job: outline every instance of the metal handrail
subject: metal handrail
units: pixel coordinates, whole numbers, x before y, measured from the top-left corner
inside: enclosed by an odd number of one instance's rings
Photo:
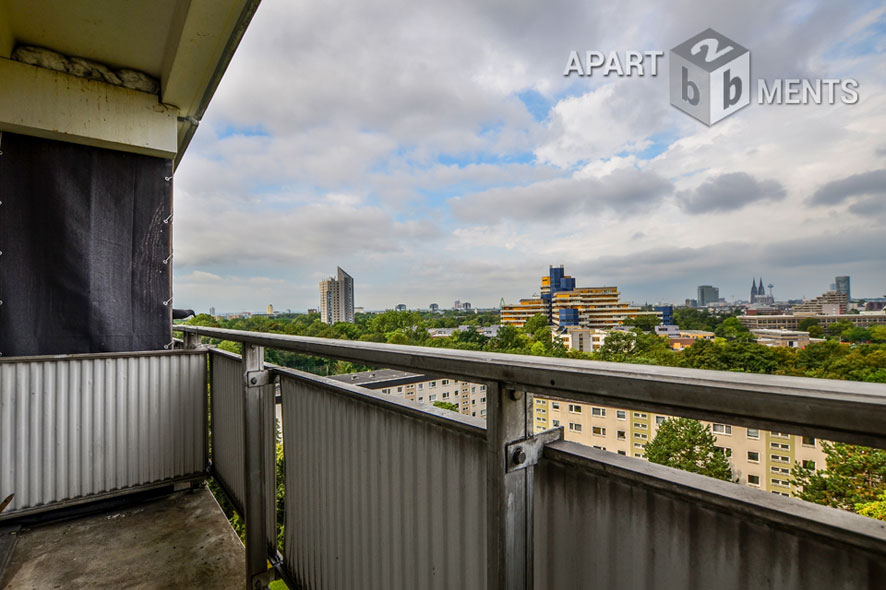
[[[175,329],[185,333],[381,367],[407,370],[492,384],[499,383],[511,388],[589,403],[598,403],[761,428],[886,448],[886,386],[881,384],[629,364],[375,343],[255,332],[208,327],[176,325]]]

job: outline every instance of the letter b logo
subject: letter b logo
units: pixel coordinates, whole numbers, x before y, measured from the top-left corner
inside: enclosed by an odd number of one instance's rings
[[[669,72],[671,104],[710,126],[750,103],[750,51],[710,28],[670,50]]]

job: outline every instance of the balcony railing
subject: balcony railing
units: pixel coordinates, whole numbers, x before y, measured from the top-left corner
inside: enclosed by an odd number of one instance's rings
[[[183,326],[187,350],[176,354],[195,356],[201,336],[242,342],[243,356],[210,349],[211,471],[247,524],[246,588],[259,588],[277,573],[293,588],[786,588],[881,588],[886,586],[886,523],[562,441],[562,430],[533,434],[532,394],[706,419],[886,448],[886,389],[883,385],[579,361],[333,340]],[[402,400],[322,377],[263,364],[264,347],[487,384],[487,422]],[[20,444],[7,427],[20,424],[34,441],[52,424],[36,422],[6,400],[18,389],[8,374],[40,373],[19,363],[56,363],[58,359],[0,360],[0,445]],[[279,552],[275,540],[274,394],[279,383],[285,470],[284,546]],[[171,440],[166,457],[178,458],[180,446],[202,448],[200,437],[165,439],[161,433],[182,432],[161,423],[184,417],[159,413],[160,425],[133,446]],[[44,455],[17,451],[2,455],[4,474],[12,457],[17,469],[33,470]],[[17,474],[0,475],[0,495],[23,481]],[[141,396],[164,380],[156,373],[142,382]],[[137,453],[102,464],[125,470]],[[182,471],[152,472],[152,477],[183,477],[190,468],[182,463]],[[80,450],[100,442],[105,433],[78,442]],[[57,494],[40,500],[51,504],[72,496]],[[44,385],[43,396],[59,395],[56,385]],[[200,432],[206,414],[187,431]],[[79,392],[97,383],[86,380]]]

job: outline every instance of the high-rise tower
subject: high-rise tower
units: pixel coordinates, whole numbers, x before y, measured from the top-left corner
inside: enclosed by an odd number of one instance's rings
[[[320,282],[320,305],[321,319],[324,323],[333,324],[339,322],[354,322],[354,278],[337,266],[337,275]]]

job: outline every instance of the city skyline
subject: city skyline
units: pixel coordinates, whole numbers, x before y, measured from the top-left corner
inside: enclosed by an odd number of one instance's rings
[[[176,176],[174,287],[177,303],[197,309],[261,309],[270,301],[282,309],[315,307],[316,285],[335,264],[354,270],[361,287],[356,304],[371,309],[465,299],[481,307],[516,301],[534,288],[534,269],[563,262],[586,286],[616,284],[630,302],[684,301],[701,285],[715,285],[724,299],[747,298],[747,277],[763,275],[778,299],[812,298],[826,291],[834,276],[851,275],[854,297],[880,297],[886,290],[886,236],[882,203],[886,184],[886,58],[886,10],[877,1],[840,5],[793,2],[653,6],[629,3],[615,12],[602,4],[555,2],[536,9],[501,11],[457,0],[444,6],[394,2],[344,9],[333,2],[307,7],[268,2],[257,14]],[[751,50],[754,78],[854,78],[859,82],[859,102],[851,105],[752,105],[709,128],[668,105],[667,77],[563,77],[563,67],[571,51],[667,50],[710,26]]]

